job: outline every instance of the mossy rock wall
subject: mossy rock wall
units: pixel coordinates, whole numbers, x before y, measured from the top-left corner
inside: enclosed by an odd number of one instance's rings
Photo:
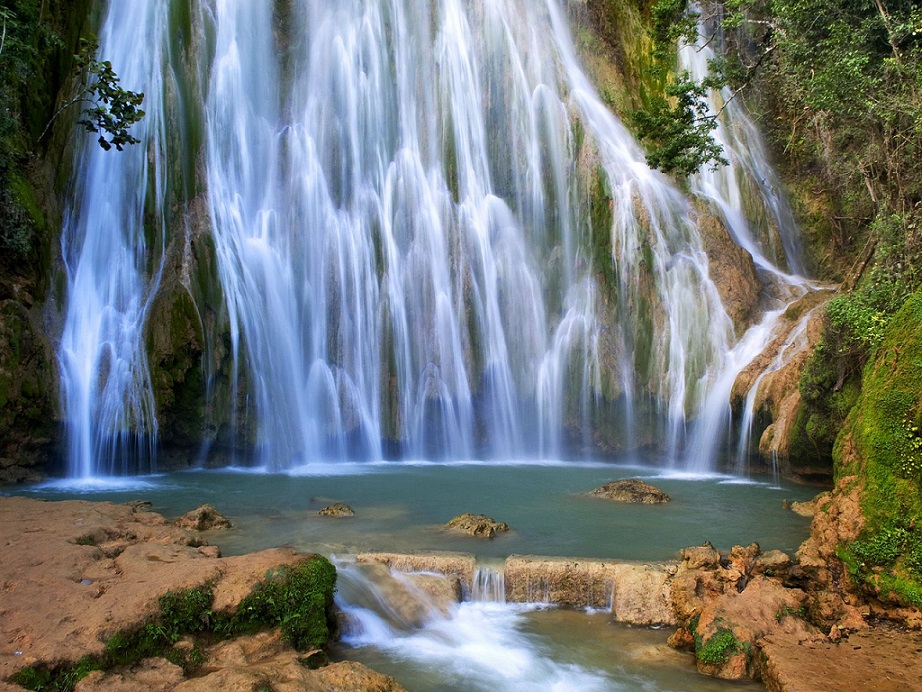
[[[55,417],[56,370],[50,344],[34,322],[32,313],[21,303],[14,300],[0,301],[0,484],[36,479],[38,466],[49,458],[53,451],[57,428]]]
[[[915,293],[892,319],[881,345],[865,368],[861,394],[836,442],[834,453],[837,479],[852,476],[858,477],[863,497],[861,505],[867,527],[857,541],[842,548],[842,555],[855,576],[882,599],[922,606],[922,527],[918,521],[922,514],[922,394],[922,293]]]

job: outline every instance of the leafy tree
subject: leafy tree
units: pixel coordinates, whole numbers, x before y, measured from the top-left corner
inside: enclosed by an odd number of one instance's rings
[[[77,122],[89,132],[99,134],[98,143],[106,151],[114,147],[121,152],[125,145],[135,144],[140,141],[129,133],[129,128],[143,118],[146,113],[140,109],[145,94],[125,89],[118,84],[120,80],[109,61],[97,60],[98,42],[82,40],[80,53],[75,56],[75,69],[82,78],[82,93],[60,107],[46,127],[43,136],[57,117],[72,106],[83,105],[82,118]]]
[[[648,108],[634,112],[633,119],[638,137],[648,145],[647,163],[651,166],[667,172],[686,176],[691,174],[707,163],[714,167],[727,164],[720,147],[713,139],[712,132],[717,126],[717,115],[710,112],[707,95],[712,83],[707,81],[695,82],[686,71],[667,86],[665,96],[653,95]]]

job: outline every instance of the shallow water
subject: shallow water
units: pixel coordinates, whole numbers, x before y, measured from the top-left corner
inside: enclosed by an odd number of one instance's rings
[[[73,498],[122,502],[141,498],[153,503],[153,509],[172,518],[209,501],[234,522],[234,528],[207,536],[226,556],[285,544],[335,557],[340,563],[339,606],[362,626],[334,647],[333,656],[360,661],[395,678],[409,690],[678,690],[761,689],[760,685],[726,683],[697,675],[692,658],[665,646],[671,629],[633,628],[612,622],[609,613],[558,610],[537,604],[462,602],[447,615],[435,614],[419,627],[399,627],[366,606],[376,598],[360,589],[375,590],[374,582],[356,583],[348,556],[364,550],[404,551],[434,549],[470,552],[489,564],[514,553],[615,559],[660,560],[675,558],[679,549],[708,540],[721,549],[757,541],[765,549],[795,550],[808,534],[809,521],[783,508],[783,500],[807,500],[817,490],[767,478],[675,474],[638,463],[406,463],[313,465],[284,475],[238,470],[198,471],[77,483],[66,480],[6,491],[53,500]],[[664,505],[621,505],[584,495],[605,482],[630,477],[644,478],[669,493],[673,501]],[[440,525],[464,511],[487,514],[510,525],[513,530],[490,541],[447,533]],[[355,518],[324,518],[316,511],[334,501],[345,501],[356,510]]]
[[[506,558],[510,553],[638,560],[673,559],[680,548],[709,541],[721,549],[758,540],[763,549],[795,550],[808,534],[809,521],[781,507],[784,499],[806,500],[817,490],[757,477],[749,479],[722,475],[684,476],[637,464],[576,463],[538,464],[469,463],[405,463],[312,465],[286,475],[232,470],[188,472],[110,480],[87,484],[63,481],[16,489],[17,493],[54,499],[79,498],[122,502],[137,498],[152,501],[154,510],[174,517],[209,501],[234,522],[234,529],[211,537],[229,555],[282,545],[329,554],[350,554],[365,550],[404,551],[425,549],[463,551],[485,558]],[[669,493],[673,501],[663,505],[625,505],[584,495],[605,482],[631,477],[644,478]],[[445,532],[440,526],[462,512],[482,513],[509,524],[512,530],[490,541]],[[355,518],[329,518],[316,516],[319,509],[337,500],[355,508]]]

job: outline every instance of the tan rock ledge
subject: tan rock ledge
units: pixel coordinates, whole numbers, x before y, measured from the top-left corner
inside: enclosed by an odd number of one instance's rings
[[[616,621],[638,625],[674,625],[676,620],[671,607],[670,582],[677,569],[676,563],[649,563],[556,557],[514,556],[507,558],[504,565],[506,600],[512,602],[546,602],[566,607],[586,607],[610,609]]]

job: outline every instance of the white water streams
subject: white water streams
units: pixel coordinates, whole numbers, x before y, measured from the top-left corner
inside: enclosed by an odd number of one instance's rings
[[[713,135],[729,165],[716,167],[705,166],[690,178],[692,191],[707,201],[723,221],[735,242],[750,254],[762,279],[767,285],[762,297],[764,313],[759,323],[753,325],[729,351],[704,403],[687,451],[684,467],[692,473],[711,469],[720,442],[727,436],[730,417],[729,399],[736,377],[776,336],[780,318],[788,306],[814,288],[815,284],[804,278],[799,233],[777,177],[769,164],[760,133],[727,87],[719,92],[711,92],[709,98],[710,114],[719,114]],[[717,58],[714,48],[722,38],[710,36],[716,29],[701,22],[697,43],[681,46],[679,53],[680,68],[686,70],[696,82],[708,76],[709,63]],[[765,375],[782,367],[785,362],[778,362],[761,374],[749,394],[743,415],[738,448],[748,450],[753,415],[752,406],[758,386]],[[795,331],[800,334],[806,329],[805,321]],[[789,361],[794,352],[783,348]]]
[[[286,469],[313,461],[393,457],[450,459],[556,457],[570,444],[592,447],[602,432],[608,449],[660,441],[679,460],[690,419],[700,419],[686,464],[699,471],[713,468],[733,378],[769,338],[771,314],[739,340],[712,281],[691,203],[665,177],[650,170],[629,133],[599,99],[577,61],[558,0],[325,2],[321,0],[193,2],[194,29],[185,58],[203,78],[204,133],[198,160],[227,311],[234,372],[256,426],[255,461],[268,469]],[[100,45],[130,88],[146,91],[143,144],[117,156],[86,146],[83,170],[103,177],[78,180],[75,207],[64,240],[69,269],[68,315],[60,350],[73,475],[110,474],[126,453],[110,440],[157,434],[141,333],[161,272],[144,240],[144,211],[162,237],[164,152],[175,133],[163,129],[160,103],[169,98],[159,51],[137,51],[141,36],[157,47],[172,32],[163,16],[176,3],[111,3]],[[702,175],[695,187],[720,209],[735,239],[753,254],[761,268],[793,285],[774,265],[782,256],[763,233],[750,231],[742,200],[729,183]],[[792,230],[770,189],[763,155],[755,150],[748,164],[735,162],[726,180],[748,173],[783,239]],[[88,323],[110,313],[120,318],[113,336]],[[748,140],[736,138],[731,145],[745,151]],[[792,249],[786,262],[799,267]]]
[[[603,672],[548,656],[540,640],[524,631],[524,616],[538,607],[534,605],[510,604],[493,600],[472,600],[445,606],[424,593],[416,593],[413,602],[415,610],[424,609],[429,615],[411,625],[403,614],[407,609],[406,594],[401,594],[402,602],[394,601],[395,586],[408,578],[397,573],[367,572],[359,566],[341,563],[337,566],[339,577],[339,593],[337,603],[345,614],[346,625],[342,640],[348,646],[377,649],[410,670],[418,667],[425,670],[439,689],[492,690],[588,690],[636,689],[631,685],[620,684]]]
[[[164,74],[163,53],[166,36],[166,6],[152,0],[112,3],[100,37],[101,46],[117,61],[119,74],[126,88],[146,91],[144,120],[131,131],[142,142],[121,152],[103,153],[92,135],[78,149],[75,171],[73,204],[66,211],[62,236],[62,253],[67,275],[67,312],[58,351],[71,477],[84,478],[149,469],[157,431],[143,331],[149,304],[159,285],[161,265],[151,256],[164,241],[165,225],[162,203],[165,193],[163,148],[165,133],[161,111]]]

